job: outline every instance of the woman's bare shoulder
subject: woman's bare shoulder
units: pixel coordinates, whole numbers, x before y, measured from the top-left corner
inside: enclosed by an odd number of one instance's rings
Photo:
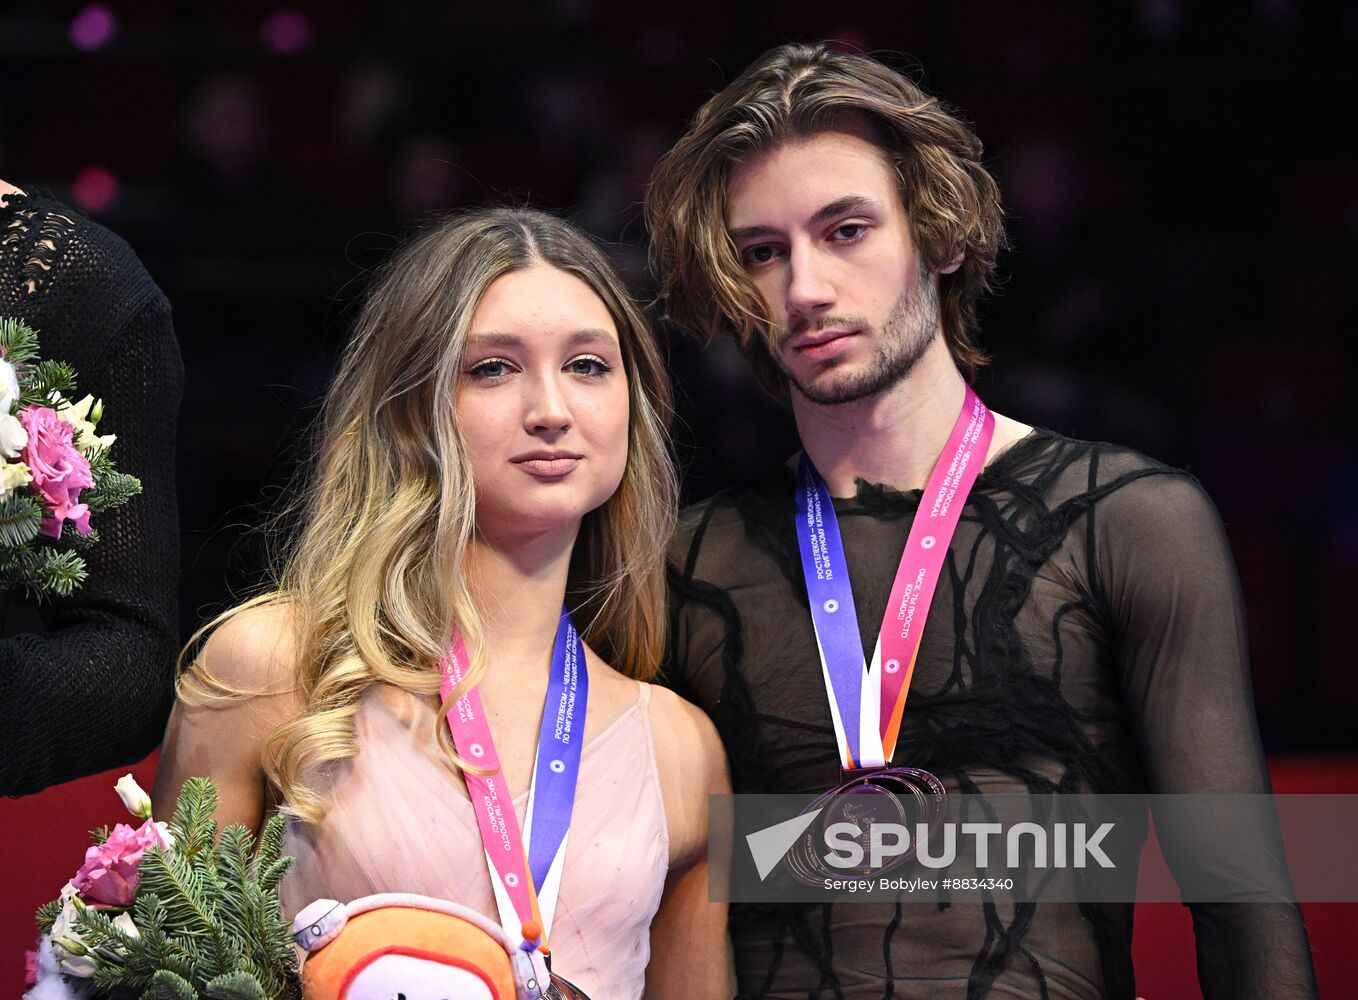
[[[271,602],[247,607],[232,614],[212,631],[194,661],[189,677],[204,682],[208,687],[242,695],[282,695],[295,691],[297,675],[296,611],[286,602]]]
[[[709,716],[699,707],[687,701],[667,688],[656,685],[652,687],[652,708],[657,756],[663,773],[668,767],[679,766],[685,770],[702,774],[709,788],[703,794],[718,793],[726,783],[726,757],[719,735]]]

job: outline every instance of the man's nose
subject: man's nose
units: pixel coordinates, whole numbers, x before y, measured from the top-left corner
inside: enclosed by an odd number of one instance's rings
[[[787,292],[788,329],[796,328],[799,321],[813,320],[833,306],[836,300],[835,290],[828,276],[820,254],[810,245],[794,245],[789,252],[789,264]]]

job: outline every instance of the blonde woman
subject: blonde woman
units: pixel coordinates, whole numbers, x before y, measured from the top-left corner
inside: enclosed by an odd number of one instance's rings
[[[725,907],[706,900],[706,801],[728,788],[723,751],[707,717],[669,692],[650,685],[664,642],[662,548],[674,522],[675,484],[665,445],[666,378],[652,334],[616,275],[589,239],[565,222],[531,209],[487,209],[450,218],[414,239],[378,275],[324,405],[315,469],[274,591],[229,613],[213,631],[186,678],[166,735],[154,798],[167,813],[185,778],[206,773],[221,789],[219,821],[257,827],[279,807],[292,816],[284,849],[298,860],[282,887],[287,918],[316,898],[350,899],[387,890],[418,893],[469,905],[521,932],[492,889],[520,885],[520,877],[489,867],[468,784],[499,780],[520,829],[534,782],[533,838],[545,842],[544,777],[577,774],[555,886],[536,885],[555,970],[595,998],[731,996]],[[557,700],[563,650],[582,649],[588,697]],[[564,729],[584,735],[576,764],[538,751]],[[476,697],[485,739],[451,733],[470,690]],[[522,919],[525,939],[539,928]]]

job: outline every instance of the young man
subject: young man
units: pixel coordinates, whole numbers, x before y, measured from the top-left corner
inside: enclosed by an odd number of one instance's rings
[[[736,792],[820,792],[840,784],[844,764],[883,759],[934,773],[948,790],[967,792],[1267,792],[1269,787],[1252,708],[1240,595],[1220,519],[1194,479],[1124,448],[1076,441],[997,415],[988,420],[965,383],[985,357],[975,343],[975,300],[986,289],[1003,236],[998,192],[969,129],[896,72],[868,58],[800,44],[772,50],[705,105],[655,171],[645,210],[669,316],[701,337],[732,332],[766,387],[790,403],[805,454],[752,486],[725,492],[687,511],[672,550],[671,678],[682,694],[708,709],[726,742]],[[732,908],[732,928],[742,997],[1006,996],[1132,997],[1131,904],[912,905],[857,903]],[[1206,996],[1294,997],[1315,995],[1304,926],[1294,905],[1194,905],[1200,979]],[[827,694],[833,615],[850,597],[808,601],[819,551],[795,530],[818,497],[837,514],[839,541],[828,543],[851,579],[850,643],[884,686],[883,728],[859,728]],[[880,655],[873,652],[899,567],[945,550],[911,674],[884,631]],[[943,533],[926,521],[950,505],[920,504],[940,454],[954,455],[959,433],[975,440],[974,485]]]

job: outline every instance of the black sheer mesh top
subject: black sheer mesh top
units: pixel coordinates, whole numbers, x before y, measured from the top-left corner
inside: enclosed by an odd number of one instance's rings
[[[1241,596],[1219,516],[1195,479],[1123,448],[1077,441],[1036,429],[984,469],[965,507],[927,621],[894,760],[933,771],[953,791],[1264,792],[1270,789],[1253,713]],[[671,554],[672,631],[668,677],[678,691],[710,712],[728,749],[736,793],[817,792],[839,783],[839,762],[793,529],[794,475],[781,467],[758,484],[720,494],[685,511]],[[1132,997],[1131,905],[1058,904],[956,905],[851,902],[829,905],[733,906],[731,925],[742,997]],[[1207,997],[1313,997],[1315,989],[1305,931],[1296,907],[1288,904],[1193,905],[1200,979]],[[835,500],[866,657],[870,655],[921,492],[901,493],[859,481],[856,497]]]
[[[89,579],[69,597],[37,606],[18,593],[0,594],[0,794],[22,794],[143,757],[158,744],[173,700],[174,663],[178,645],[177,597],[179,538],[174,472],[175,432],[184,375],[167,301],[125,241],[49,196],[38,192],[0,198],[0,317],[23,319],[39,333],[42,357],[68,361],[77,372],[79,391],[103,399],[106,410],[98,431],[118,435],[111,454],[118,468],[141,478],[144,492],[122,507],[93,517],[99,542],[85,553]]]

